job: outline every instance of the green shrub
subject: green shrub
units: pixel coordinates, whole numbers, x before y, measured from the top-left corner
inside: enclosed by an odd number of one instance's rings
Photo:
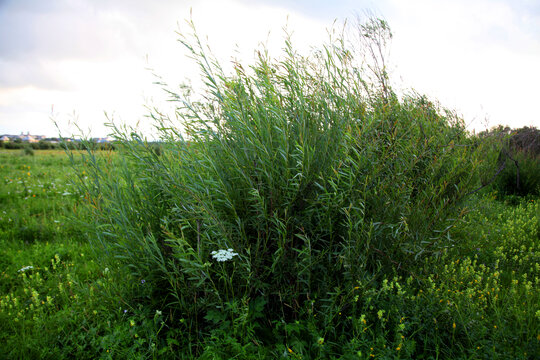
[[[30,146],[24,146],[23,149],[23,154],[26,155],[30,156],[34,156],[34,149]]]
[[[40,140],[37,145],[38,145],[38,149],[43,150],[52,149],[55,147],[49,142],[44,140]]]
[[[540,156],[530,156],[523,152],[519,152],[512,156],[512,160],[507,162],[507,165],[494,184],[494,189],[500,194],[504,196],[511,195],[525,196],[529,195],[536,196],[540,195]]]
[[[21,139],[15,139],[20,141],[9,141],[4,144],[4,147],[7,149],[21,149],[25,146],[24,145],[20,140]]]
[[[481,141],[491,143],[491,149],[486,154],[491,157],[497,156],[497,161],[492,163],[497,165],[493,168],[488,170],[484,173],[483,183],[490,184],[488,188],[492,191],[496,191],[500,199],[508,199],[513,202],[516,197],[535,197],[540,195],[540,130],[533,127],[525,127],[518,129],[512,129],[500,126],[478,135]]]
[[[389,87],[385,69],[375,69],[376,84],[369,82],[374,67],[363,67],[344,37],[335,39],[308,57],[300,56],[287,38],[283,57],[273,60],[266,51],[259,51],[255,64],[249,67],[235,62],[233,75],[226,75],[216,60],[208,55],[195,32],[192,38],[181,40],[201,68],[206,89],[199,99],[167,89],[177,105],[177,125],[166,116],[153,114],[162,134],[159,150],[136,133],[115,128],[120,157],[113,168],[89,149],[85,162],[90,168],[89,179],[80,181],[92,216],[87,228],[96,247],[108,255],[107,260],[129,268],[134,277],[146,280],[153,292],[145,301],[169,310],[169,320],[182,334],[180,347],[191,354],[230,357],[259,343],[278,346],[274,357],[284,352],[317,355],[319,334],[324,331],[329,356],[338,356],[343,351],[338,342],[356,336],[348,331],[350,317],[359,318],[360,310],[351,305],[353,288],[369,279],[375,287],[382,277],[406,270],[425,256],[437,256],[454,243],[449,232],[459,217],[461,201],[476,187],[482,146],[472,146],[461,119],[422,96],[410,95],[400,99]],[[373,19],[358,27],[367,45],[381,49],[391,34],[385,22]]]

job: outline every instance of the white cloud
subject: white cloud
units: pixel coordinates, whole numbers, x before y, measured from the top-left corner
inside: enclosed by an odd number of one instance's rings
[[[440,100],[444,105],[456,109],[464,115],[467,122],[473,122],[474,127],[481,128],[484,118],[490,119],[490,125],[501,123],[517,127],[528,125],[539,125],[540,121],[532,107],[535,82],[540,81],[540,70],[534,64],[540,61],[539,38],[532,35],[528,29],[521,24],[523,14],[509,2],[477,1],[444,1],[436,2],[420,0],[406,2],[394,1],[393,12],[390,21],[395,33],[392,56],[398,72],[403,78],[405,86],[411,86]]]
[[[36,118],[36,109],[42,112],[41,117],[50,117],[48,112],[52,104],[58,116],[64,118],[74,110],[79,114],[80,121],[84,128],[91,126],[103,133],[104,111],[115,114],[124,121],[134,123],[145,115],[144,98],[163,99],[159,89],[151,84],[154,79],[145,67],[151,67],[173,85],[186,79],[199,77],[197,66],[187,59],[175,31],[190,32],[184,20],[190,17],[189,5],[172,1],[160,2],[151,7],[147,2],[92,2],[79,0],[70,2],[56,2],[62,4],[52,12],[45,8],[14,7],[11,19],[14,34],[4,46],[6,50],[0,63],[1,74],[0,83],[6,96],[2,105],[4,109],[0,124],[4,129],[11,129],[14,120],[25,126],[32,121],[20,121],[25,118]],[[234,57],[251,60],[258,43],[268,38],[268,46],[277,53],[283,44],[282,26],[286,24],[287,15],[294,29],[300,29],[294,37],[300,47],[307,47],[311,41],[324,34],[324,26],[318,22],[290,12],[286,9],[263,5],[240,4],[234,1],[202,1],[193,6],[193,19],[204,42],[207,36],[213,52],[226,64]]]

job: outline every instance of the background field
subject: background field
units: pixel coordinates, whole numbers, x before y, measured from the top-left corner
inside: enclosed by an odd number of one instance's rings
[[[137,358],[138,353],[146,354],[150,338],[156,335],[153,319],[148,323],[140,310],[124,300],[122,294],[114,293],[108,283],[112,281],[110,271],[98,265],[100,256],[93,253],[87,236],[77,226],[76,219],[86,215],[79,209],[84,197],[74,184],[78,176],[84,178],[86,173],[75,173],[70,160],[64,151],[59,150],[37,151],[34,156],[26,155],[22,150],[0,151],[0,175],[2,183],[0,194],[1,288],[0,335],[0,357],[8,359],[15,358],[81,358],[111,357]],[[145,351],[141,351],[136,343],[144,344]],[[75,155],[76,162],[80,162],[80,155]],[[124,289],[130,288],[130,284],[123,284]]]

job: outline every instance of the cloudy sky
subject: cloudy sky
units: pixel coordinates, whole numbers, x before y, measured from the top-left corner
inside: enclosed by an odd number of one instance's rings
[[[482,130],[488,125],[504,124],[513,127],[540,126],[540,115],[537,111],[540,95],[540,0],[334,0],[199,0],[0,0],[0,134],[18,134],[22,132],[52,136],[58,133],[50,118],[56,119],[64,131],[73,131],[66,123],[75,118],[85,131],[90,128],[94,137],[107,135],[105,112],[113,115],[116,121],[148,127],[146,103],[160,104],[162,96],[149,67],[171,84],[198,77],[196,67],[186,58],[175,31],[188,31],[185,20],[192,16],[200,34],[207,36],[214,53],[227,63],[233,56],[250,59],[259,43],[266,42],[272,54],[278,55],[283,39],[283,28],[286,24],[293,32],[293,41],[301,47],[322,44],[327,30],[335,20],[354,19],[356,14],[372,13],[388,21],[394,35],[390,48],[390,71],[396,89],[411,89],[427,95],[461,114],[471,129]]]

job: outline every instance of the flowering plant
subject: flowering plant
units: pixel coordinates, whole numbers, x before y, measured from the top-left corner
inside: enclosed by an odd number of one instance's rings
[[[25,272],[27,270],[33,269],[34,267],[30,265],[31,266],[26,266],[18,270],[18,272]]]
[[[212,251],[211,253],[213,258],[217,260],[216,261],[220,262],[224,262],[229,260],[238,255],[237,253],[233,252],[233,249],[228,248],[230,249],[224,250]]]

